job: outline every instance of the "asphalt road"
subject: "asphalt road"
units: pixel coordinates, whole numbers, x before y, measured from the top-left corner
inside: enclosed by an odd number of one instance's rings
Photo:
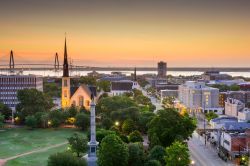
[[[195,132],[194,133],[192,137],[188,142],[188,145],[190,152],[191,159],[195,162],[195,166],[233,166],[235,165],[230,162],[226,162],[219,158],[215,149],[213,148],[212,148],[208,143],[206,147],[204,144],[204,139],[201,137]]]

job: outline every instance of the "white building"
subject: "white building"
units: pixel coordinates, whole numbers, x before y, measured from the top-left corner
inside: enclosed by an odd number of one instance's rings
[[[241,110],[238,112],[238,121],[241,122],[246,122],[250,121],[250,109],[249,108],[245,108]]]
[[[225,115],[236,117],[238,117],[238,112],[243,109],[245,108],[245,104],[242,102],[238,100],[231,98],[227,98],[227,100],[225,102]]]
[[[218,114],[222,114],[223,112],[223,108],[219,107],[219,89],[206,86],[204,82],[187,81],[186,83],[179,86],[179,93],[178,95],[179,99],[183,105],[190,109],[202,109],[204,113],[206,113],[212,111]]]
[[[0,102],[2,102],[13,110],[15,110],[16,105],[19,103],[17,98],[17,94],[18,90],[29,89],[34,88],[40,91],[43,91],[43,79],[41,76],[31,75],[0,75]]]
[[[110,95],[113,96],[118,96],[123,94],[126,93],[132,92],[133,89],[138,88],[138,86],[139,86],[137,82],[129,80],[124,80],[120,81],[117,81],[111,82],[111,90]]]

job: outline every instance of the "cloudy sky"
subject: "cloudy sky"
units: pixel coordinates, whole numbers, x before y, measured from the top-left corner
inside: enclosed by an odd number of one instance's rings
[[[225,67],[229,66],[246,67],[250,67],[250,0],[174,0],[176,1],[159,0],[76,0],[0,0],[0,61],[6,60],[11,49],[13,49],[16,57],[16,61],[29,61],[40,62],[47,61],[53,63],[53,57],[56,51],[59,53],[60,60],[62,61],[65,32],[67,32],[68,49],[68,53],[75,63],[83,65],[100,66],[155,66],[157,61],[162,60],[168,62],[169,66],[179,67],[180,66],[191,67],[195,66],[214,67]]]

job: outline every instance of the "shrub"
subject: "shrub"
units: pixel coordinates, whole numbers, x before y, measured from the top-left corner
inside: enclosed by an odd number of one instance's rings
[[[75,125],[83,130],[86,130],[90,125],[90,116],[88,114],[82,113],[80,113],[76,115],[76,118]]]
[[[31,115],[33,116],[27,116],[25,120],[25,124],[32,129],[36,127],[37,125],[37,118],[36,120],[35,116]]]
[[[48,160],[48,166],[87,166],[87,162],[83,159],[80,159],[72,155],[74,154],[67,152],[63,152],[61,153],[57,153],[50,156]]]

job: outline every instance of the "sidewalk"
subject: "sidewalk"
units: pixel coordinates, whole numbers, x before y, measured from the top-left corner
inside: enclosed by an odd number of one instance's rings
[[[209,144],[208,142],[206,147],[204,143],[204,138],[200,136],[195,132],[194,131],[192,138],[188,141],[188,145],[190,152],[191,159],[195,161],[195,166],[234,166],[234,165],[231,161],[225,162],[221,159],[218,156],[216,149]]]

